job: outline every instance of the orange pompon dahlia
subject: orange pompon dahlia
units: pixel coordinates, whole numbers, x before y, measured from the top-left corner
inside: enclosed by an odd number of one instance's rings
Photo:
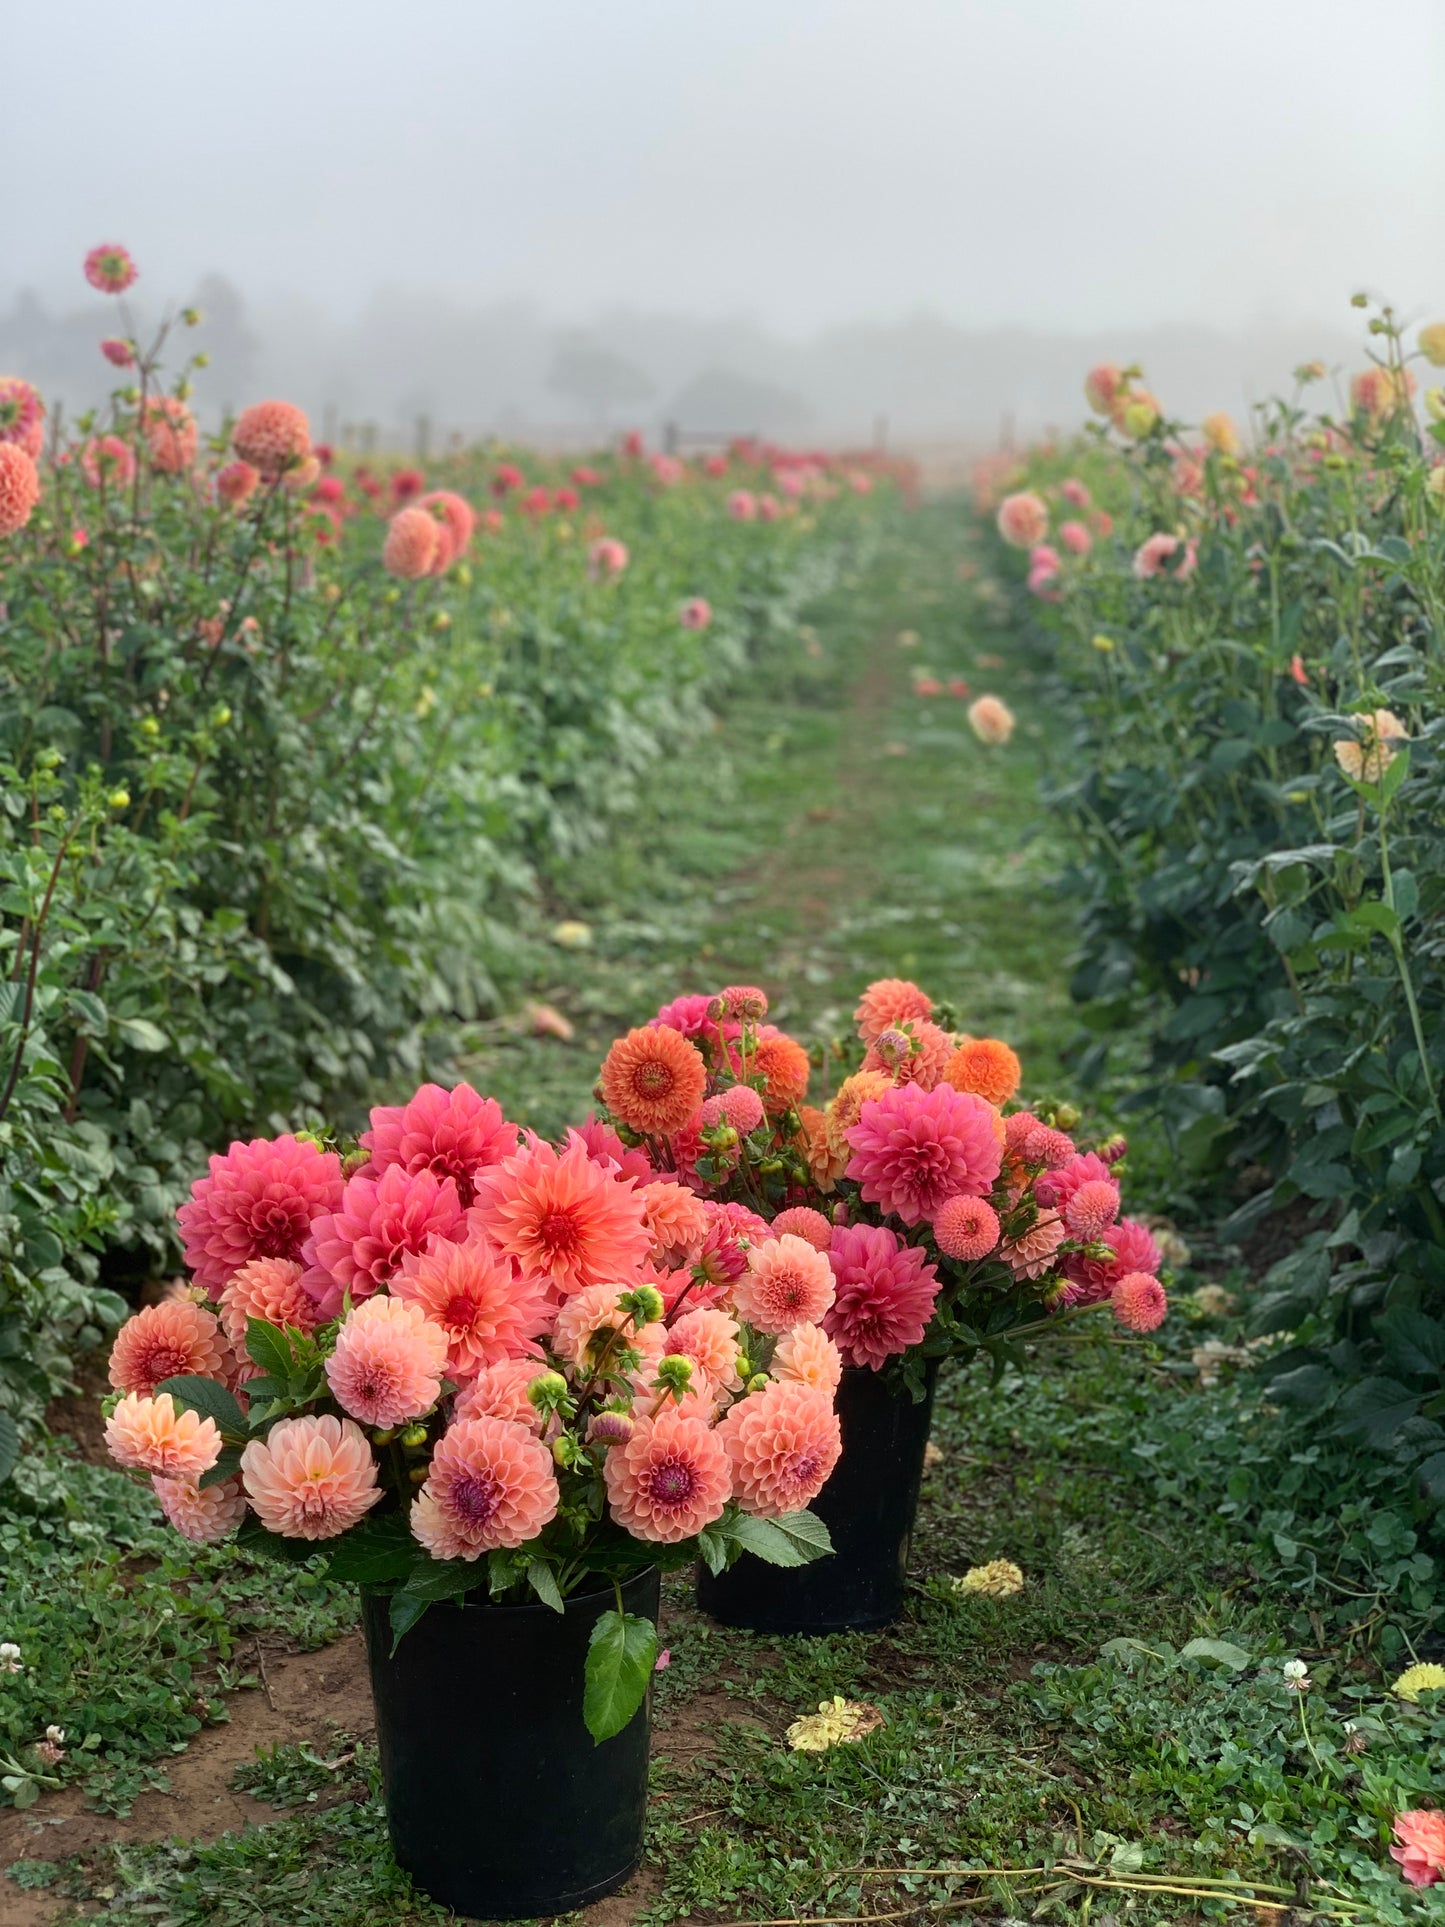
[[[167,1520],[186,1539],[199,1544],[214,1544],[230,1536],[241,1524],[246,1512],[246,1502],[239,1479],[229,1479],[201,1489],[193,1479],[170,1479],[153,1475],[152,1488]]]
[[[764,1025],[757,1030],[754,1048],[748,1052],[747,1068],[750,1075],[764,1077],[763,1103],[767,1111],[777,1114],[796,1107],[807,1094],[810,1075],[808,1052],[797,1041],[771,1026]]]
[[[242,1451],[241,1468],[245,1492],[263,1527],[284,1537],[318,1540],[335,1537],[357,1523],[382,1497],[371,1449],[362,1430],[353,1421],[329,1415],[305,1415],[277,1422],[264,1440],[252,1440]]]
[[[863,1107],[867,1102],[881,1097],[894,1088],[894,1081],[890,1075],[881,1071],[860,1071],[846,1078],[826,1110],[826,1133],[830,1154],[844,1170],[853,1152],[847,1134],[857,1123]]]
[[[817,1324],[801,1322],[780,1337],[773,1356],[771,1374],[774,1379],[804,1384],[825,1393],[831,1398],[840,1383],[843,1366],[841,1355],[833,1339]]]
[[[187,1300],[168,1300],[142,1309],[120,1327],[109,1360],[109,1381],[114,1390],[153,1396],[158,1386],[168,1378],[184,1375],[221,1379],[233,1362],[230,1349],[214,1314]]]
[[[413,1303],[447,1337],[446,1373],[456,1381],[472,1378],[479,1370],[529,1351],[532,1341],[547,1328],[552,1312],[543,1282],[535,1277],[519,1278],[480,1231],[471,1232],[461,1243],[435,1239],[420,1253],[407,1254],[388,1287],[395,1298]]]
[[[416,1538],[437,1559],[475,1560],[492,1549],[520,1547],[535,1538],[556,1516],[560,1495],[550,1452],[526,1427],[498,1417],[474,1417],[452,1425],[435,1447],[428,1478],[411,1510],[411,1527]]]
[[[191,1410],[179,1412],[170,1394],[162,1393],[153,1397],[131,1392],[121,1399],[104,1425],[106,1446],[119,1466],[169,1478],[197,1480],[216,1463],[222,1448],[221,1434],[213,1419]]]
[[[920,987],[908,980],[882,978],[866,987],[854,1014],[861,1040],[869,1046],[883,1030],[909,1021],[931,1019],[933,1002]]]
[[[710,1221],[700,1199],[686,1186],[675,1182],[657,1181],[642,1186],[640,1192],[652,1245],[649,1257],[654,1264],[676,1267],[695,1261],[707,1236]]]
[[[308,420],[304,412],[294,404],[283,401],[265,401],[244,409],[236,423],[231,443],[238,458],[254,467],[263,479],[273,480],[304,463],[311,456],[311,440]]]
[[[220,1320],[233,1345],[244,1354],[249,1319],[256,1318],[278,1327],[291,1327],[309,1335],[321,1323],[318,1303],[301,1286],[304,1267],[293,1259],[264,1257],[251,1260],[239,1268],[221,1291],[219,1302]]]
[[[639,1135],[663,1137],[681,1129],[701,1106],[706,1087],[706,1068],[696,1048],[679,1033],[663,1025],[633,1029],[613,1044],[602,1065],[599,1082],[601,1098],[614,1117]]]
[[[721,1516],[732,1490],[728,1452],[720,1435],[701,1417],[668,1401],[653,1416],[636,1421],[630,1437],[609,1449],[603,1467],[612,1518],[634,1537],[657,1543],[675,1543],[692,1537]]]
[[[834,1300],[834,1279],[828,1256],[801,1237],[788,1233],[748,1248],[746,1269],[736,1283],[734,1297],[739,1316],[761,1333],[780,1335],[801,1321],[817,1322],[826,1314]]]
[[[0,538],[15,534],[27,524],[41,497],[41,484],[35,462],[17,442],[0,442]]]
[[[507,1160],[480,1173],[473,1220],[505,1255],[515,1260],[524,1275],[549,1280],[562,1295],[569,1295],[590,1285],[631,1278],[647,1257],[652,1242],[642,1202],[633,1183],[591,1161],[584,1142],[575,1137],[560,1154],[543,1142],[526,1146]]]
[[[427,575],[433,566],[441,539],[439,522],[426,510],[413,507],[402,509],[391,518],[382,551],[382,563],[387,572],[404,580],[415,580]]]
[[[731,1464],[733,1495],[745,1511],[768,1519],[804,1509],[825,1485],[842,1452],[841,1429],[829,1392],[792,1380],[778,1380],[732,1406],[719,1428]]]
[[[1022,1074],[1020,1060],[1008,1044],[996,1039],[965,1037],[945,1066],[944,1077],[955,1089],[977,1095],[999,1107],[1013,1097],[1020,1085]]]

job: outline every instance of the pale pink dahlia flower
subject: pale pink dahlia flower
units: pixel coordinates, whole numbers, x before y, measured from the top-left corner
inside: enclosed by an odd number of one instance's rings
[[[611,1516],[626,1532],[649,1542],[672,1543],[691,1538],[721,1516],[732,1490],[728,1452],[719,1434],[703,1419],[668,1402],[651,1417],[637,1421],[628,1440],[612,1445],[603,1464]]]
[[[551,1348],[558,1357],[580,1370],[590,1369],[594,1361],[590,1355],[594,1340],[602,1334],[621,1331],[630,1324],[629,1315],[620,1308],[620,1298],[635,1286],[635,1281],[600,1283],[588,1286],[567,1296],[558,1307],[551,1335]],[[642,1348],[637,1333],[629,1331],[625,1340],[617,1342],[616,1353],[630,1346]]]
[[[834,1279],[828,1255],[801,1237],[786,1233],[751,1246],[747,1254],[747,1266],[737,1281],[733,1299],[739,1316],[761,1333],[780,1335],[801,1321],[817,1323],[834,1301]]]
[[[1029,550],[1042,540],[1048,529],[1048,510],[1042,499],[1031,491],[1022,491],[1005,497],[997,512],[997,527],[1004,540],[1011,546]]]
[[[103,1427],[107,1448],[118,1465],[167,1478],[198,1480],[218,1460],[222,1447],[221,1434],[214,1420],[193,1410],[178,1411],[170,1394],[162,1393],[153,1397],[130,1391],[118,1403]]]
[[[468,1379],[484,1368],[535,1351],[534,1341],[550,1324],[553,1310],[541,1280],[516,1276],[511,1262],[499,1256],[481,1232],[475,1231],[459,1242],[435,1239],[426,1251],[408,1254],[388,1287],[394,1296],[417,1306],[445,1336],[447,1343],[446,1374],[456,1381]]]
[[[1198,546],[1196,538],[1183,539],[1169,532],[1155,532],[1141,545],[1133,557],[1132,572],[1137,579],[1149,579],[1167,573],[1182,581],[1192,576],[1197,564]]]
[[[473,1560],[494,1549],[519,1547],[535,1539],[556,1515],[560,1496],[550,1452],[526,1427],[501,1418],[482,1416],[454,1423],[436,1445],[427,1479],[411,1511],[412,1533],[434,1558]]]
[[[242,1481],[248,1499],[265,1529],[285,1537],[318,1540],[333,1538],[357,1523],[382,1497],[372,1453],[363,1431],[353,1421],[328,1415],[306,1415],[277,1422],[264,1440],[252,1440],[243,1450],[241,1460]]]
[[[922,1339],[933,1312],[941,1280],[922,1249],[903,1242],[887,1227],[860,1224],[836,1227],[828,1256],[836,1284],[836,1298],[824,1321],[824,1328],[837,1344],[846,1363],[875,1370]]]
[[[801,1383],[826,1393],[831,1399],[841,1380],[843,1361],[837,1346],[821,1326],[804,1322],[797,1325],[778,1340],[771,1366],[771,1375],[776,1379]]]
[[[236,1531],[245,1516],[246,1502],[239,1479],[229,1479],[201,1489],[194,1480],[153,1476],[152,1487],[168,1522],[189,1541],[200,1544],[219,1543]]]
[[[794,1380],[779,1380],[733,1405],[718,1429],[731,1465],[733,1495],[746,1512],[774,1519],[803,1509],[822,1491],[842,1452],[841,1430],[830,1392]]]
[[[1012,735],[1016,719],[1007,704],[993,695],[985,694],[974,700],[966,713],[971,728],[980,741],[995,747],[1006,745]]]
[[[621,575],[628,565],[629,553],[626,545],[617,538],[609,537],[600,537],[591,544],[588,553],[588,572],[594,580],[608,580]]]
[[[367,1297],[395,1276],[406,1256],[424,1250],[432,1237],[456,1241],[465,1235],[467,1220],[451,1178],[440,1180],[428,1169],[412,1174],[395,1165],[385,1168],[379,1179],[359,1173],[348,1181],[337,1209],[315,1219],[303,1255],[308,1267],[303,1283],[328,1317],[336,1316],[347,1290],[355,1300]]]
[[[419,1418],[429,1411],[440,1396],[440,1382],[447,1363],[448,1333],[427,1318],[421,1307],[402,1298],[380,1295],[364,1299],[346,1315],[324,1369],[332,1394],[347,1413],[370,1427],[392,1428]]]
[[[310,1142],[286,1135],[231,1144],[227,1152],[210,1157],[208,1175],[191,1185],[191,1201],[177,1210],[186,1263],[213,1298],[243,1265],[256,1258],[300,1259],[314,1219],[339,1207],[344,1192],[339,1158]]]
[[[185,1375],[222,1379],[232,1362],[231,1351],[214,1314],[187,1300],[168,1300],[143,1308],[121,1326],[109,1358],[109,1382],[116,1391],[153,1395],[158,1385],[168,1378]]]
[[[985,1100],[942,1083],[930,1092],[907,1085],[866,1101],[856,1124],[845,1133],[851,1150],[846,1176],[859,1183],[863,1199],[911,1225],[933,1217],[946,1201],[955,1195],[985,1196],[1000,1173],[1003,1149],[996,1134],[994,1112]]]
[[[452,1177],[463,1207],[472,1205],[477,1174],[514,1154],[518,1147],[518,1128],[507,1121],[496,1099],[482,1097],[469,1084],[460,1083],[449,1091],[434,1083],[423,1084],[405,1105],[373,1108],[369,1128],[357,1140],[369,1153],[374,1175],[395,1164],[410,1174],[427,1168],[439,1179]]]
[[[726,1391],[738,1391],[742,1382],[738,1372],[739,1328],[736,1320],[718,1308],[700,1307],[685,1312],[667,1328],[667,1354],[686,1356],[693,1360],[713,1387]]]

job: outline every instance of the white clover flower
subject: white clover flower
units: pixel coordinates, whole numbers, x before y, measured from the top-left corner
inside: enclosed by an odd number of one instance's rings
[[[1296,1658],[1285,1662],[1282,1669],[1284,1678],[1290,1681],[1299,1681],[1307,1677],[1308,1669],[1306,1663]]]
[[[64,1744],[66,1736],[65,1728],[52,1724],[46,1728],[46,1740],[53,1745],[59,1746]]]
[[[16,1674],[24,1670],[21,1660],[21,1649],[16,1643],[8,1642],[0,1642],[0,1672],[12,1674]]]

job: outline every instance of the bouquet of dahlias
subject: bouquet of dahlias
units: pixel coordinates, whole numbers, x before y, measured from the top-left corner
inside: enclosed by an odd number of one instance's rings
[[[596,1092],[618,1133],[658,1172],[672,1174],[714,1214],[755,1241],[738,1261],[713,1231],[695,1262],[705,1292],[732,1306],[749,1327],[750,1358],[762,1366],[794,1315],[851,1366],[898,1369],[916,1398],[923,1395],[929,1360],[984,1348],[1001,1361],[1013,1346],[1103,1304],[1132,1332],[1152,1331],[1166,1315],[1159,1246],[1145,1225],[1121,1215],[1121,1137],[1084,1151],[1070,1135],[1079,1113],[1057,1102],[1010,1109],[1022,1080],[1019,1060],[1007,1043],[966,1034],[917,985],[893,978],[870,984],[857,1007],[858,1044],[831,1052],[847,1073],[822,1108],[807,1104],[812,1065],[804,1047],[767,1022],[767,996],[752,986],[677,999],[611,1047]]]
[[[208,1543],[231,1535],[281,1555],[306,1558],[327,1542],[330,1577],[387,1592],[396,1640],[432,1603],[487,1587],[493,1599],[535,1596],[558,1611],[586,1579],[614,1583],[618,1608],[604,1615],[589,1651],[584,1709],[597,1740],[621,1729],[642,1702],[656,1649],[656,1627],[622,1611],[621,1583],[642,1570],[705,1560],[718,1571],[743,1552],[799,1566],[831,1550],[826,1530],[808,1510],[841,1451],[833,1394],[841,1369],[836,1348],[813,1320],[833,1293],[828,1263],[810,1243],[700,1196],[594,1120],[555,1148],[507,1122],[493,1099],[427,1084],[403,1107],[380,1108],[350,1155],[303,1135],[232,1144],[178,1213],[194,1285],[130,1318],[111,1352],[106,1440],[118,1464],[150,1476],[164,1513],[187,1538]],[[679,1038],[701,1094],[703,1059]],[[795,1310],[781,1324],[770,1308],[789,1294]]]

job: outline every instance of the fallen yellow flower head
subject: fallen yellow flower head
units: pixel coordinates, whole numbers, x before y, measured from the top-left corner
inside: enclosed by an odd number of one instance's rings
[[[816,1714],[803,1716],[788,1726],[786,1738],[794,1751],[824,1752],[837,1744],[853,1744],[885,1723],[881,1712],[869,1703],[848,1701],[836,1694],[832,1700],[820,1703]]]
[[[998,1559],[969,1569],[962,1577],[953,1581],[955,1590],[962,1593],[972,1593],[994,1598],[1010,1597],[1022,1591],[1025,1583],[1023,1572],[1013,1561]]]

